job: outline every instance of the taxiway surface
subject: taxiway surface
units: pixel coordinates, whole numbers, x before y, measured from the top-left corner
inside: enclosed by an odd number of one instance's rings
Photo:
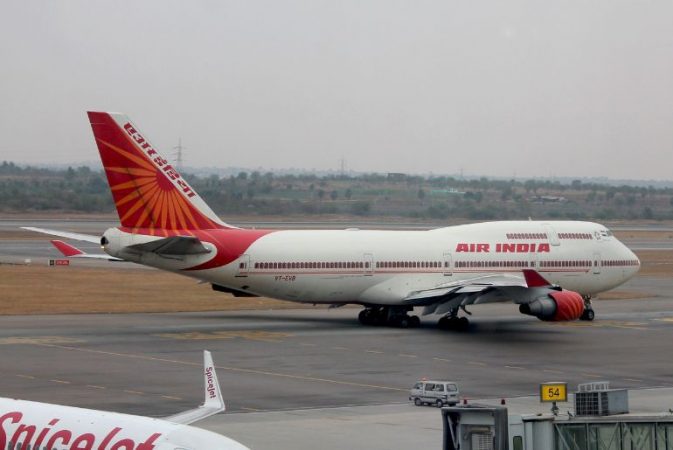
[[[230,413],[207,420],[202,426],[231,436],[254,448],[314,449],[318,439],[322,450],[344,448],[440,448],[441,426],[437,409],[413,407],[407,403],[408,388],[421,377],[456,380],[464,397],[475,399],[533,395],[542,381],[567,381],[572,389],[579,382],[610,380],[613,387],[638,389],[673,386],[670,343],[673,338],[673,298],[670,279],[638,276],[619,289],[640,294],[637,299],[595,301],[596,322],[547,323],[519,314],[515,304],[498,304],[473,307],[472,326],[464,333],[438,331],[435,316],[423,318],[422,328],[406,330],[358,325],[356,308],[333,309],[156,314],[0,316],[0,373],[3,396],[161,417],[187,409],[202,401],[201,350],[212,350]],[[45,250],[56,252],[43,240],[3,241],[3,257],[43,257]],[[91,223],[83,223],[66,228],[90,233]],[[653,244],[664,249],[671,245],[663,241]],[[54,224],[27,224],[55,228]]]
[[[475,315],[470,330],[460,333],[439,331],[428,318],[418,330],[360,326],[356,323],[356,309],[109,315],[9,316],[0,318],[0,353],[3,396],[162,417],[189,408],[202,401],[201,350],[212,350],[230,413],[215,418],[203,425],[223,433],[239,432],[241,440],[254,429],[272,431],[287,421],[331,429],[333,434],[348,434],[349,425],[366,437],[366,425],[386,435],[385,444],[399,432],[399,440],[412,427],[437,438],[441,433],[439,413],[427,408],[416,409],[407,404],[408,387],[421,377],[455,380],[467,399],[510,397],[534,394],[540,382],[560,379],[574,385],[583,381],[611,380],[613,387],[648,388],[671,385],[670,343],[673,338],[673,299],[663,294],[667,286],[638,278],[631,283],[646,283],[656,296],[647,299],[598,301],[596,322],[546,323],[519,314],[513,304],[474,308]],[[293,442],[288,434],[285,443]]]

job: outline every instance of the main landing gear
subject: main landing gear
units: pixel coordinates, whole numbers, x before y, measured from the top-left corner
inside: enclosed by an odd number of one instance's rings
[[[587,321],[593,321],[595,316],[591,301],[591,296],[589,295],[585,295],[584,297],[583,295],[584,303],[584,307],[585,307],[584,311],[580,317],[580,320]]]
[[[468,329],[469,325],[469,320],[465,317],[458,317],[458,308],[450,310],[448,314],[439,319],[438,323],[438,327],[443,330],[464,331]]]
[[[410,316],[406,313],[414,309],[411,307],[367,307],[359,313],[358,318],[361,324],[366,325],[390,326],[404,328],[414,328],[420,326],[420,320],[418,316]]]

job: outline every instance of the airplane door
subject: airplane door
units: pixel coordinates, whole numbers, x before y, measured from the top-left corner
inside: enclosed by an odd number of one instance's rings
[[[548,224],[543,224],[546,233],[550,243],[553,246],[557,246],[561,245],[559,240],[558,235],[552,226]]]
[[[364,275],[369,276],[373,275],[373,255],[369,253],[365,253],[363,256]]]
[[[601,259],[601,254],[597,252],[598,253],[594,253],[593,262],[593,274],[597,275],[601,273],[602,262]]]
[[[239,257],[236,277],[247,277],[248,275],[249,270],[250,266],[250,257],[248,254],[244,254],[240,258]]]
[[[444,276],[452,276],[452,265],[453,267],[452,260],[452,254],[447,252],[446,251],[443,255],[443,272]]]

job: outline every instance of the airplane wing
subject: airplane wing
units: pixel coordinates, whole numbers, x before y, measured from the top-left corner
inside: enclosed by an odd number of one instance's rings
[[[422,315],[445,313],[452,309],[469,305],[510,301],[517,304],[527,304],[552,291],[557,291],[561,289],[549,283],[536,270],[524,269],[521,276],[511,275],[490,275],[471,278],[447,284],[434,288],[412,292],[404,299],[404,303],[415,306],[426,306]]]
[[[105,254],[90,254],[83,251],[78,248],[60,240],[50,240],[51,244],[65,256],[69,258],[83,258],[100,259],[112,261],[123,261],[123,259],[118,258]]]
[[[204,351],[204,380],[205,384],[204,389],[205,400],[203,404],[197,408],[193,409],[164,418],[164,420],[182,424],[190,424],[206,418],[218,413],[225,411],[225,404],[222,397],[211,354],[209,351]]]
[[[23,229],[40,233],[71,239],[82,241],[90,242],[100,244],[100,237],[98,236],[77,233],[67,232],[57,230],[53,230],[34,227],[20,227]]]

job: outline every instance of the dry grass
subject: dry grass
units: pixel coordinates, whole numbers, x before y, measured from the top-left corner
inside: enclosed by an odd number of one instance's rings
[[[614,233],[615,237],[622,241],[627,241],[633,239],[645,240],[660,241],[664,241],[673,239],[673,232],[669,231],[655,230],[615,230]]]
[[[639,276],[671,277],[673,274],[673,250],[644,250],[635,252],[641,261],[641,268],[637,276]]]
[[[236,298],[229,294],[212,291],[209,284],[197,284],[195,280],[164,272],[149,270],[82,268],[71,266],[60,267],[11,265],[0,265],[0,314],[114,313],[129,312],[159,312],[264,309],[297,308],[298,304],[265,298]]]

